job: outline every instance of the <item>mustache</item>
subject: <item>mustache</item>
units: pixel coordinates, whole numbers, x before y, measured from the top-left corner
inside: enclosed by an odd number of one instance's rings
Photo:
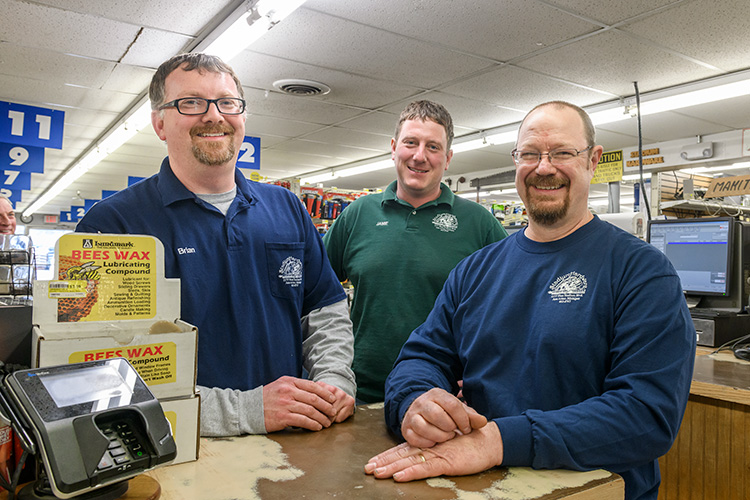
[[[551,187],[568,186],[570,182],[568,179],[562,178],[558,178],[554,176],[535,176],[533,177],[528,177],[525,183],[527,187]]]
[[[199,134],[210,134],[223,133],[232,135],[237,130],[230,124],[226,123],[222,125],[197,125],[190,129],[190,134],[192,138]]]

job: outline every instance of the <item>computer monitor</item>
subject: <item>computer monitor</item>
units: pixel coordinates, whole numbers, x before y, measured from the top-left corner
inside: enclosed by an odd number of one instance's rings
[[[689,305],[702,308],[725,309],[741,312],[747,304],[746,278],[748,262],[745,256],[750,229],[744,224],[731,217],[656,220],[649,221],[647,241],[666,255],[675,268],[680,278],[683,290]]]

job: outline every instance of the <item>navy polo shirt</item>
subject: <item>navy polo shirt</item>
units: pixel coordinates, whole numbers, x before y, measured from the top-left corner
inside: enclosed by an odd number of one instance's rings
[[[181,279],[181,319],[198,327],[198,383],[203,386],[247,390],[269,383],[284,375],[299,377],[302,372],[302,335],[300,319],[311,311],[344,300],[345,294],[329,263],[321,238],[299,199],[286,188],[249,181],[236,169],[237,195],[224,216],[219,210],[195,196],[175,176],[166,157],[159,173],[95,204],[78,224],[76,231],[127,234],[145,234],[157,237],[165,247],[165,277]]]

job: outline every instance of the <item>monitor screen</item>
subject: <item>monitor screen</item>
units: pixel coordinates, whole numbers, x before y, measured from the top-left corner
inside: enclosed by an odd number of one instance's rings
[[[733,256],[733,220],[730,216],[720,218],[682,219],[649,221],[648,241],[666,255],[675,268],[680,278],[683,290],[687,295],[711,295],[726,296],[730,294],[731,269]]]

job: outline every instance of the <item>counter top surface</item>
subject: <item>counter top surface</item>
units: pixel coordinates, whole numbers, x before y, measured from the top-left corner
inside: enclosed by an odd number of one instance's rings
[[[158,469],[147,473],[161,484],[161,498],[167,500],[210,498],[214,500],[266,500],[298,498],[311,499],[327,498],[356,499],[416,498],[430,500],[454,499],[547,500],[568,498],[606,500],[623,499],[624,482],[618,475],[603,471],[579,472],[560,470],[539,471],[526,468],[495,468],[476,475],[457,477],[443,477],[407,483],[397,483],[392,480],[378,480],[364,473],[363,468],[368,459],[395,444],[384,423],[382,405],[359,406],[356,414],[347,421],[319,432],[289,430],[264,436],[249,436],[215,439],[201,438],[200,460]]]
[[[713,398],[725,401],[746,404],[750,405],[750,362],[736,358],[731,351],[723,351],[716,353],[709,353],[699,352],[695,359],[695,363],[691,388],[691,394]]]

